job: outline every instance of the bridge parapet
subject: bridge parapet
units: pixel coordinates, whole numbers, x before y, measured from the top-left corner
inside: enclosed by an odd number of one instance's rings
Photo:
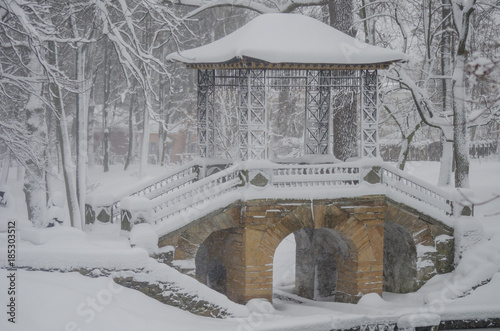
[[[152,200],[169,194],[176,190],[189,185],[203,178],[219,171],[227,167],[231,164],[227,161],[198,159],[188,163],[158,178],[154,178],[146,182],[141,182],[140,186],[134,186],[127,190],[121,192],[115,196],[110,196],[104,197],[98,194],[88,194],[85,207],[86,213],[85,222],[88,224],[94,223],[96,219],[102,222],[110,222],[115,223],[120,221],[120,200],[125,197],[130,196],[144,197]]]
[[[285,198],[294,192],[298,194],[309,195],[301,189],[314,188],[316,192],[325,192],[336,195],[347,192],[345,188],[358,189],[358,196],[366,195],[368,188],[379,188],[378,194],[384,194],[392,200],[409,206],[448,225],[452,225],[452,216],[463,214],[464,204],[457,202],[453,192],[439,188],[383,162],[367,162],[361,161],[321,164],[280,164],[267,161],[254,161],[240,162],[213,175],[205,178],[174,193],[158,199],[154,207],[156,221],[164,221],[177,214],[230,192],[246,189],[246,192],[258,191],[258,195],[269,198]],[[233,201],[244,198],[233,193]],[[349,191],[349,196],[356,196],[356,191]],[[301,191],[289,190],[300,187]]]
[[[283,193],[290,194],[290,189],[298,188],[303,189],[311,188],[328,190],[328,194],[338,194],[345,192],[344,188],[359,189],[358,196],[366,195],[366,187],[382,187],[381,195],[385,193],[387,197],[397,202],[405,204],[447,224],[451,225],[451,216],[464,214],[464,205],[457,202],[453,192],[436,187],[420,179],[410,175],[386,163],[375,160],[317,164],[274,163],[266,160],[239,162],[232,164],[228,162],[199,160],[191,162],[161,178],[152,180],[141,188],[135,188],[123,193],[119,199],[103,199],[114,203],[100,203],[90,195],[86,208],[86,223],[92,223],[97,219],[118,222],[120,215],[120,199],[125,196],[142,196],[152,200],[153,212],[153,221],[158,224],[194,207],[204,206],[213,200],[232,192],[232,201],[225,201],[230,203],[240,199],[241,189],[264,190],[258,193],[271,198],[279,198]],[[194,213],[193,219],[202,216]],[[355,196],[356,192],[350,191],[350,196]],[[469,206],[469,210],[474,210]]]
[[[243,188],[263,188],[267,187],[277,189],[343,186],[355,187],[360,185],[362,181],[360,166],[345,164],[327,164],[315,165],[279,164],[266,161],[248,161],[236,164],[210,176],[202,179],[191,185],[181,188],[175,192],[155,200],[153,207],[155,221],[160,222],[191,208],[233,191]],[[239,199],[235,194],[235,200]]]
[[[170,217],[175,215],[189,208],[194,207],[224,194],[235,190],[244,185],[245,181],[243,173],[239,166],[232,166],[208,177],[204,178],[189,186],[180,188],[175,192],[167,196],[161,197],[155,200],[153,207],[154,219],[157,222],[165,221]]]
[[[472,216],[474,211],[474,206],[469,202],[459,198],[456,189],[447,190],[429,183],[421,179],[411,175],[381,161],[380,165],[372,168],[372,171],[377,169],[380,177],[379,183],[383,185],[386,189],[386,196],[398,202],[405,203],[414,208],[419,207],[420,211],[425,214],[436,217],[441,220],[446,219],[452,216]],[[413,205],[416,201],[419,205],[417,206]]]
[[[430,189],[429,185],[416,178],[411,178],[408,175],[404,176],[395,170],[385,167],[381,169],[381,183],[396,193],[415,199],[437,209],[448,216],[453,215],[453,196],[447,192],[443,191],[436,187]]]
[[[278,165],[272,168],[272,185],[277,188],[284,188],[316,186],[344,186],[342,185],[354,186],[359,185],[361,181],[360,166],[345,164],[299,165]]]

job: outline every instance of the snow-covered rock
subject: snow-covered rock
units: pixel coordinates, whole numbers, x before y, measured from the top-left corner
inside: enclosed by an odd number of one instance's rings
[[[271,314],[275,312],[275,309],[271,303],[265,299],[251,299],[246,305],[246,306],[250,313],[263,314]]]
[[[152,222],[152,201],[144,197],[131,196],[123,198],[120,202],[120,206],[122,214],[122,229],[129,230],[133,228],[136,224],[141,223],[148,223]],[[127,217],[123,217],[123,213],[127,213]]]
[[[364,295],[363,295],[358,302],[358,305],[373,306],[378,306],[386,304],[386,302],[376,293],[369,293]]]
[[[153,254],[158,252],[158,236],[154,229],[152,225],[145,223],[141,224],[136,224],[132,229],[130,233],[130,242],[132,246],[141,247],[148,251],[149,254]]]

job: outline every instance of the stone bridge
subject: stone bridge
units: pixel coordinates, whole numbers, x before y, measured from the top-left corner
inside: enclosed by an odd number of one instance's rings
[[[350,198],[307,200],[258,199],[247,201],[240,200],[161,237],[160,245],[171,245],[175,247],[175,260],[185,260],[194,259],[196,276],[199,281],[225,294],[233,301],[244,303],[253,298],[265,298],[272,301],[273,285],[273,258],[277,247],[287,235],[294,234],[297,246],[296,253],[296,278],[295,291],[298,295],[312,299],[355,303],[363,294],[372,293],[382,294],[383,290],[406,293],[417,290],[423,283],[435,274],[451,271],[453,266],[453,232],[451,228],[438,221],[410,211],[382,195],[371,195]],[[419,255],[417,249],[426,251]]]
[[[387,164],[371,160],[369,164],[363,161],[319,164],[279,164],[268,161],[250,161],[233,164],[207,164],[205,159],[204,163],[191,163],[129,195],[145,197],[151,200],[153,218],[149,220],[133,220],[131,211],[121,210],[122,229],[130,229],[136,222],[147,221],[154,225],[160,237],[159,246],[172,245],[175,249],[174,260],[194,260],[196,278],[237,302],[244,303],[253,298],[265,298],[272,301],[274,255],[278,246],[288,235],[293,234],[296,242],[296,272],[295,293],[310,299],[346,302],[356,302],[363,294],[387,291],[404,293],[416,290],[435,274],[452,271],[453,266],[454,248],[452,222],[457,205],[450,194],[402,172]],[[120,200],[111,205],[99,206],[95,203],[87,206],[87,222],[120,221]]]

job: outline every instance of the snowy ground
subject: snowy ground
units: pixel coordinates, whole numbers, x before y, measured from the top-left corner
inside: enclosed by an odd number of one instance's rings
[[[409,320],[456,319],[500,317],[500,199],[475,207],[475,221],[484,227],[484,239],[465,254],[455,272],[435,277],[416,293],[402,294],[366,295],[357,305],[336,303],[315,302],[297,298],[302,304],[275,299],[273,306],[257,301],[244,306],[233,303],[187,276],[149,258],[146,251],[140,248],[131,248],[127,239],[120,235],[119,229],[114,225],[94,227],[91,233],[65,227],[40,230],[26,229],[26,212],[23,208],[22,188],[12,178],[8,208],[0,207],[0,267],[0,301],[3,311],[0,320],[0,330],[275,330],[324,330],[398,319],[406,315]],[[185,291],[225,307],[234,317],[221,320],[200,317],[161,303],[139,292],[119,286],[107,277],[89,278],[74,272],[64,273],[20,270],[12,271],[5,269],[8,263],[8,220],[16,220],[16,267],[72,269],[78,267],[94,269],[97,274],[100,268],[132,269],[143,268],[154,279],[164,279],[175,283]],[[489,200],[495,193],[500,195],[500,161],[494,160],[480,162],[473,160],[471,168],[472,199],[478,203]],[[288,237],[278,248],[275,256],[274,279],[277,294],[285,294],[294,278],[294,241]],[[117,169],[105,176],[98,169],[90,173],[91,181],[100,191],[112,187],[117,190],[138,184],[133,170],[126,173]],[[436,183],[439,164],[430,162],[411,162],[407,171],[431,183]],[[8,322],[9,301],[15,299],[15,324]],[[151,177],[161,173],[162,169],[151,166]],[[15,295],[9,292],[9,286],[16,291]],[[476,286],[491,279],[485,286]],[[16,281],[11,285],[9,276]]]

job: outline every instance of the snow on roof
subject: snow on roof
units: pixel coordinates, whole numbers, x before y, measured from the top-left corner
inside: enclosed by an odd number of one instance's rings
[[[207,45],[192,49],[174,53],[168,55],[167,60],[181,62],[187,64],[206,64],[223,63],[245,58],[249,58],[270,63],[328,64],[370,64],[403,61],[407,60],[407,56],[403,53],[370,45],[349,36],[313,18],[297,14],[265,14],[257,17],[241,28],[223,38]]]

